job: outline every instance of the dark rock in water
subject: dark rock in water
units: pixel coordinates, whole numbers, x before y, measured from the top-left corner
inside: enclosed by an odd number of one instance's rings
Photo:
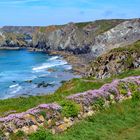
[[[39,88],[43,87],[54,86],[53,84],[45,83],[44,81],[40,83],[36,86]]]
[[[66,82],[64,79],[63,81],[61,81],[62,84]]]
[[[11,81],[14,83],[16,83],[16,81]]]
[[[32,83],[32,80],[26,80],[28,81],[24,81],[28,83]]]
[[[51,68],[49,68],[48,71],[51,72],[56,72],[56,70]]]

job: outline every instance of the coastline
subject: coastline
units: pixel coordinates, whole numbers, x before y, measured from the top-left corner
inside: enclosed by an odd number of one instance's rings
[[[64,59],[65,60],[70,64],[72,65],[72,69],[74,73],[74,74],[78,75],[85,76],[85,73],[88,65],[88,61],[83,57],[80,55],[75,55],[72,53],[67,52],[63,51],[56,51],[52,50],[54,51],[49,51],[49,54],[52,55],[58,55],[63,57]]]
[[[61,51],[53,50],[45,51],[41,49],[31,48],[30,47],[26,49],[29,51],[40,52],[48,53],[50,55],[57,55],[63,57],[63,59],[67,61],[71,66],[72,64],[72,70],[74,74],[82,76],[85,76],[86,68],[87,70],[89,59],[91,58],[86,59],[88,58],[85,58],[85,56],[79,55],[74,55],[73,53],[66,51]]]
[[[28,93],[21,93],[20,95],[20,93],[16,95],[9,97],[8,98],[15,98],[24,97],[37,96],[41,96],[49,94],[51,94],[55,93],[56,90],[60,88],[63,82],[64,81],[68,81],[69,79],[78,78],[82,76],[78,74],[80,73],[76,73],[73,68],[72,66],[70,70],[72,74],[72,76],[70,73],[68,80],[62,80],[58,86],[58,84],[56,85],[51,84],[50,86],[50,83],[44,83],[42,82],[38,83],[38,86],[40,86],[40,85],[46,88],[46,90],[49,90],[45,92],[42,91],[45,89],[41,88],[36,90],[40,91],[40,93],[36,94],[35,95],[33,91]],[[69,64],[71,64],[70,61],[67,61],[68,60],[72,60],[68,58],[71,58],[70,54],[66,53],[64,53],[64,52],[60,55],[60,53],[56,52],[51,52],[53,53],[48,53],[49,55],[53,56],[55,55],[62,56],[62,57],[65,62],[65,59],[68,63]],[[14,48],[14,49],[10,47],[6,47],[6,49],[5,48],[4,46],[3,49],[0,49],[1,50],[5,49],[5,50],[20,50],[23,48]],[[38,53],[36,52],[41,52],[45,53],[44,56],[47,53],[45,52],[41,50],[37,50],[34,52]],[[32,85],[32,80],[28,80],[30,81],[27,81],[27,83],[31,83]],[[6,98],[1,98],[0,100],[7,99],[7,96]],[[27,48],[27,49],[25,50],[30,51],[32,50]],[[62,73],[62,78],[65,74],[63,75]],[[65,70],[64,73],[66,72]],[[64,77],[63,79],[65,79]]]
[[[30,47],[28,47],[24,49],[27,49],[28,51],[35,52],[39,52],[48,53],[50,55],[57,55],[63,57],[65,61],[66,60],[71,66],[72,64],[72,69],[73,73],[77,75],[78,73],[78,75],[85,76],[85,74],[88,64],[89,60],[88,59],[81,55],[75,55],[72,53],[65,51],[57,51],[55,50],[45,51],[41,49],[32,48]],[[0,47],[0,50],[20,50],[25,48],[17,47]]]

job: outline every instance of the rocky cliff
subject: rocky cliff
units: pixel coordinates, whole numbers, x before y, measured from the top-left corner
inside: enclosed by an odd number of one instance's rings
[[[95,60],[90,62],[89,68],[87,74],[88,76],[92,76],[98,78],[106,78],[111,76],[112,75],[118,74],[123,72],[127,70],[138,68],[140,67],[140,41],[138,41],[134,43],[134,44],[126,46],[127,47],[116,48],[107,53],[102,55]]]
[[[83,23],[70,23],[66,25],[60,26],[50,26],[43,30],[41,29],[33,34],[33,47],[45,50],[55,50],[72,52],[74,54],[90,54],[94,57],[96,57],[114,48],[125,46],[129,44],[131,44],[140,39],[140,19],[134,19],[130,20],[102,20],[93,22]],[[50,29],[48,28],[52,29],[54,30],[48,30]]]
[[[71,56],[73,55],[77,57],[73,62],[68,58],[70,63],[74,64],[76,71],[81,71],[85,74],[86,65],[92,60],[103,54],[108,52],[114,48],[124,47],[128,45],[132,44],[140,39],[140,19],[130,19],[126,20],[116,19],[111,20],[98,20],[93,22],[77,23],[70,23],[65,25],[61,25],[42,27],[18,27],[6,26],[0,29],[0,48],[6,47],[15,48],[26,47],[32,50],[37,51],[42,51],[54,53],[55,51],[58,55],[68,52]],[[122,70],[126,69],[126,67],[116,70],[118,67],[111,71],[113,72],[106,73],[103,72],[99,73],[103,76],[96,76],[101,78],[109,75],[114,72],[117,73]],[[107,60],[112,58],[119,59],[124,51],[117,56],[116,54],[109,54],[110,58],[106,57],[103,59]],[[126,54],[124,59],[129,57],[126,50]],[[92,75],[94,70],[89,70],[92,72],[88,72]],[[105,66],[104,62],[98,62]],[[138,55],[134,52],[134,57]],[[105,70],[100,65],[99,68]],[[85,64],[83,65],[80,64]]]
[[[96,55],[98,56],[99,55],[104,53],[105,52],[114,48],[116,48],[128,45],[133,43],[137,41],[138,40],[140,40],[140,19],[134,19],[132,20],[124,21],[124,22],[120,24],[108,31],[95,37],[94,41],[94,45],[92,47],[92,52]]]
[[[53,26],[47,27],[44,29],[40,28],[40,30],[34,33],[33,36],[33,47],[45,50],[55,50],[72,52],[74,54],[84,54],[91,53],[92,47],[94,44],[95,37],[111,29],[117,25],[125,21],[123,20],[99,20],[99,21],[83,23],[70,23],[66,25],[60,26]],[[52,29],[54,30],[49,30]]]
[[[93,22],[77,23],[70,23],[65,25],[57,26],[38,27],[34,27],[28,26],[29,27],[11,26],[4,26],[4,27],[0,29],[2,35],[1,36],[1,41],[0,39],[1,46],[6,44],[6,46],[10,46],[10,45],[15,43],[15,47],[17,44],[19,47],[23,45],[27,45],[31,47],[35,50],[52,51],[64,51],[71,52],[74,54],[89,54],[88,56],[96,57],[104,53],[113,48],[115,48],[128,45],[138,40],[140,40],[140,19],[123,20],[119,19],[115,19],[111,20],[98,20]],[[32,43],[28,44],[27,40],[32,40]],[[15,37],[9,37],[9,34],[11,34]],[[22,39],[21,35],[25,36]],[[10,44],[4,42],[11,42]],[[22,42],[26,42],[25,44]]]

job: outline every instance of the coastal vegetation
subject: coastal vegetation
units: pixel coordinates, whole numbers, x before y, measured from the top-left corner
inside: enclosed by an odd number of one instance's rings
[[[27,137],[32,140],[33,138],[34,140],[43,139],[41,140],[50,139],[50,140],[57,139],[83,139],[86,137],[89,139],[101,139],[105,138],[106,139],[111,138],[105,133],[112,128],[111,135],[119,135],[121,138],[126,136],[118,133],[123,129],[129,129],[135,125],[135,121],[133,121],[134,117],[136,114],[134,109],[134,105],[136,110],[139,105],[139,99],[140,99],[138,87],[130,81],[126,79],[128,82],[129,89],[131,93],[133,93],[132,99],[127,100],[121,103],[114,104],[114,97],[110,96],[110,98],[106,99],[112,102],[111,107],[104,108],[105,102],[104,98],[100,98],[93,103],[92,107],[94,110],[98,110],[96,114],[90,117],[80,121],[81,122],[76,122],[76,125],[72,125],[72,128],[61,134],[57,134],[53,135],[47,130],[41,127],[37,132],[32,134],[28,136],[22,132],[18,131],[18,132],[11,135],[11,140],[16,138],[21,139]],[[123,78],[131,76],[136,76],[140,74],[140,69],[135,69],[137,70],[132,70],[128,72],[105,79],[101,79],[87,78],[74,79],[64,83],[62,87],[58,89],[56,93],[51,95],[23,98],[14,99],[0,100],[2,109],[0,114],[3,114],[8,111],[12,111],[14,106],[17,107],[14,111],[21,112],[37,105],[43,104],[39,106],[44,108],[49,107],[45,103],[55,102],[60,104],[62,108],[62,116],[69,118],[69,117],[73,117],[77,116],[79,111],[82,111],[80,105],[72,101],[72,100],[76,101],[78,96],[82,99],[82,94],[80,95],[74,95],[78,92],[83,92],[89,90],[98,89],[103,85],[102,89],[107,90],[106,83],[110,83],[113,80],[119,78]],[[120,94],[127,97],[128,89],[125,89],[126,83],[120,81],[118,85]],[[46,116],[44,111],[39,112],[45,118]],[[136,137],[140,137],[139,136],[138,132],[133,131],[132,134],[136,132]],[[84,103],[91,103],[89,98],[88,102],[84,99]],[[55,125],[56,120],[52,120],[55,122],[51,122],[51,125]],[[9,103],[11,102],[13,106],[12,106],[8,108]],[[54,104],[54,108],[58,108],[60,107]],[[99,129],[101,133],[96,134],[95,132],[99,131]],[[19,106],[25,109],[20,109],[16,106]],[[73,99],[71,100],[67,100],[67,96],[69,96],[69,99]],[[120,125],[121,121],[125,121],[124,123]],[[139,121],[138,117],[134,120]],[[108,124],[106,120],[110,119]],[[101,121],[104,124],[99,125]],[[55,99],[55,95],[59,95]],[[116,119],[117,116],[121,119]],[[24,104],[19,103],[22,102],[24,101]],[[83,126],[86,124],[87,124],[84,128]],[[83,86],[86,87],[87,88],[83,88]],[[106,118],[107,114],[109,116]],[[113,127],[113,122],[115,124]],[[130,136],[129,140],[132,137]],[[114,80],[114,84],[116,83]],[[115,93],[111,93],[114,95]],[[46,124],[47,126],[50,124]],[[138,128],[134,128],[134,130],[136,129]],[[75,134],[79,133],[79,135]],[[79,128],[83,127],[82,129]],[[7,109],[6,105],[7,104]],[[51,103],[50,106],[51,108]],[[127,123],[127,128],[126,126]]]
[[[139,32],[140,34],[139,25],[139,19],[129,20],[117,20],[99,20],[94,22],[78,23],[71,23],[61,26],[57,26],[40,27],[32,34],[33,36],[32,49],[40,49],[40,51],[47,52],[50,50],[55,52],[59,51],[62,56],[62,52],[68,52],[70,56],[66,59],[72,59],[72,55],[74,55],[73,63],[77,63],[77,59],[83,58],[77,68],[84,67],[84,66],[89,67],[82,72],[86,74],[81,78],[75,78],[68,81],[62,81],[62,86],[53,93],[39,96],[33,96],[12,98],[0,100],[0,139],[5,137],[12,140],[21,140],[25,139],[34,140],[86,140],[84,139],[93,140],[105,140],[109,139],[116,140],[122,139],[135,140],[140,139],[140,115],[139,111],[140,105],[140,49]],[[19,43],[18,40],[24,40],[22,35],[14,38],[7,37],[7,40],[3,40],[3,42],[11,45],[10,47],[15,46],[12,40],[16,39],[16,47]],[[49,85],[44,82],[37,86],[39,87],[43,86],[46,87]],[[96,59],[91,56],[91,52]],[[138,31],[135,35],[134,31]],[[114,44],[113,48],[110,44]],[[131,37],[136,38],[136,40],[131,38]],[[121,32],[122,37],[119,36]],[[84,42],[85,38],[87,42]],[[29,81],[30,84],[33,81]]]
[[[76,124],[71,128],[65,132],[60,134],[53,135],[48,131],[42,129],[37,132],[38,133],[33,134],[28,138],[31,140],[40,140],[43,136],[43,140],[86,140],[84,139],[93,140],[125,140],[123,139],[132,140],[136,140],[140,139],[140,110],[139,112],[140,104],[140,99],[135,99],[137,100],[128,100],[123,102],[123,103],[112,105],[110,108],[104,109],[95,115],[83,120],[80,122]]]
[[[28,109],[38,105],[42,103],[48,103],[57,101],[61,101],[66,97],[69,95],[74,94],[79,92],[83,92],[92,89],[96,89],[100,88],[103,84],[111,82],[112,80],[118,78],[122,78],[120,79],[130,76],[136,76],[140,75],[140,70],[138,69],[133,70],[127,71],[119,75],[115,75],[110,78],[103,79],[103,80],[91,78],[81,78],[73,79],[67,82],[63,83],[63,85],[53,94],[42,96],[32,96],[25,98],[26,97],[21,97],[17,99],[18,98],[12,98],[4,100],[0,100],[0,116],[4,115],[5,112],[13,111],[20,112],[25,111]]]

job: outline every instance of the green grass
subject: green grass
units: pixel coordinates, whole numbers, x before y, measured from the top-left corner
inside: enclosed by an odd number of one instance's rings
[[[71,94],[76,94],[74,93],[85,91],[91,89],[96,89],[101,87],[104,83],[102,82],[86,82],[81,79],[74,79],[65,83],[53,94],[41,96],[33,96],[26,98],[20,97],[22,98],[13,98],[4,100],[0,100],[0,116],[3,116],[5,111],[6,112],[16,110],[18,112],[26,111],[28,109],[36,106],[43,103],[49,103],[57,101],[57,102],[62,100],[67,96]]]
[[[4,116],[4,113],[10,111],[14,111],[15,109],[18,113],[19,112],[25,111],[40,104],[45,103],[58,102],[64,100],[66,96],[80,92],[86,91],[92,89],[96,89],[100,88],[103,84],[111,82],[114,79],[119,78],[123,78],[129,76],[140,75],[140,69],[135,69],[137,70],[133,70],[127,71],[119,75],[115,75],[110,78],[102,80],[97,80],[90,78],[85,78],[73,79],[65,83],[53,94],[41,96],[33,96],[26,98],[23,97],[19,98],[13,98],[4,100],[0,100],[0,116]]]
[[[96,115],[82,121],[74,126],[66,132],[61,134],[56,135],[51,138],[54,138],[56,140],[126,140],[124,139],[131,140],[139,140],[140,138],[140,100],[134,100],[136,101],[131,100],[127,100],[127,101],[122,102],[124,103],[114,105],[107,109],[103,111],[102,111]]]
[[[95,34],[96,35],[98,35],[104,33],[104,32],[109,30],[113,28],[125,20],[117,19],[113,19],[111,20],[97,20],[93,22],[82,22],[76,23],[76,26],[81,29],[82,28],[83,28],[89,24],[90,24],[96,29]]]
[[[65,132],[60,134],[56,134],[56,135],[49,134],[49,137],[47,137],[48,133],[48,131],[45,132],[44,130],[38,131],[37,133],[33,134],[29,137],[29,140],[33,138],[35,139],[33,140],[37,140],[42,137],[42,132],[45,138],[41,140],[139,140],[140,138],[140,100],[136,99],[138,100],[127,100],[122,103],[113,105],[109,108],[103,110],[94,116],[93,116],[81,121]],[[37,137],[34,136],[39,136]]]
[[[110,52],[114,53],[117,52],[124,52],[125,51],[129,53],[135,53],[135,52],[139,54],[140,54],[140,41],[138,41],[136,42],[131,45],[129,45],[125,47],[121,47],[112,49]]]

